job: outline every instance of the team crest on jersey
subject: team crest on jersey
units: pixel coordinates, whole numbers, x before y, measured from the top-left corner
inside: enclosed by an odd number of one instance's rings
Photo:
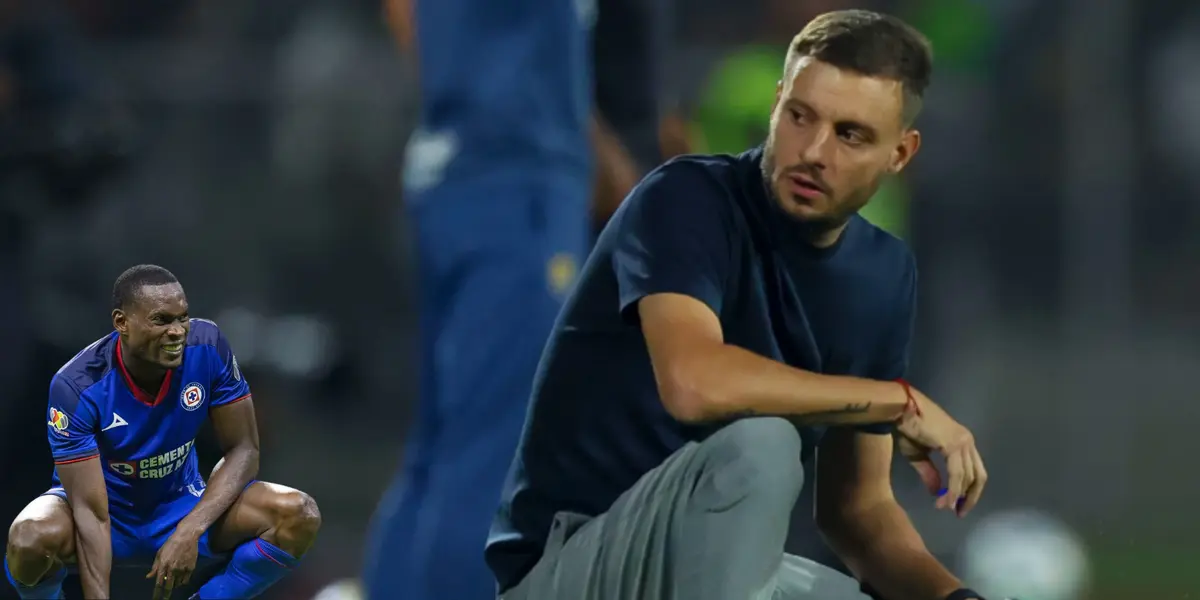
[[[181,406],[188,411],[193,411],[199,408],[203,403],[205,399],[205,389],[198,383],[190,383],[183,388],[180,399]]]
[[[64,437],[69,437],[69,432],[67,431],[69,420],[67,414],[52,406],[49,410],[48,426],[57,434]]]

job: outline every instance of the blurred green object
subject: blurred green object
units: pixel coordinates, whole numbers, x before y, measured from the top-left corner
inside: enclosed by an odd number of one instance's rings
[[[785,53],[775,46],[751,45],[739,49],[720,62],[711,74],[693,117],[693,136],[700,152],[736,154],[761,143],[766,139],[776,88],[785,58]],[[861,213],[864,218],[898,237],[906,238],[908,226],[908,194],[901,179],[888,178]]]
[[[979,0],[913,0],[906,8],[904,18],[928,38],[934,50],[935,60],[935,73],[942,68],[968,70],[982,68],[995,46],[996,36],[991,17],[988,13],[986,3]]]

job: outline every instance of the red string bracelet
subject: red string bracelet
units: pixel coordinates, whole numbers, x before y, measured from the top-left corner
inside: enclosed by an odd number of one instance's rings
[[[911,384],[901,377],[894,380],[904,389],[907,399],[904,411],[905,414],[913,414],[919,417],[923,415],[919,405],[916,400],[912,390]]]

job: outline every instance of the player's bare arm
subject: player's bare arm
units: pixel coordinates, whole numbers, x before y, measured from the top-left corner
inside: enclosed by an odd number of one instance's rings
[[[218,443],[223,452],[222,467],[215,470],[199,502],[179,524],[175,532],[159,551],[148,577],[156,581],[155,593],[169,599],[173,587],[187,584],[196,564],[200,536],[233,505],[244,489],[257,474],[259,465],[259,439],[252,399],[248,397],[243,400],[211,408],[210,417]]]
[[[718,316],[704,303],[685,294],[652,294],[639,301],[638,311],[661,398],[666,408],[675,418],[685,422],[705,422],[750,415],[769,415],[799,418],[814,423],[837,424],[868,424],[900,419],[909,400],[903,387],[895,383],[844,376],[824,375],[791,367],[726,343]]]
[[[89,459],[57,465],[57,469],[71,509],[75,526],[75,548],[82,588],[85,598],[109,598],[109,588],[112,558],[112,552],[108,505],[108,497],[100,460],[98,456]]]
[[[962,583],[932,556],[894,496],[890,476],[893,448],[892,436],[867,433],[838,428],[829,431],[818,450],[816,493],[816,521],[827,541],[857,577],[872,587],[883,597],[940,600],[962,587]]]
[[[252,397],[247,399],[215,407],[210,410],[210,417],[219,446],[223,453],[222,467],[214,471],[200,502],[181,523],[180,527],[197,537],[211,526],[238,498],[242,491],[258,473],[259,463],[259,439]]]

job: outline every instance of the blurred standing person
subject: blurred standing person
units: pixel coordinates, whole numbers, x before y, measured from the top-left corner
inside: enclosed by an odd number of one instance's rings
[[[416,231],[422,360],[419,405],[401,469],[374,516],[364,568],[364,588],[368,598],[393,598],[400,589],[408,599],[447,598],[469,600],[495,597],[495,580],[483,561],[482,550],[524,419],[532,380],[544,342],[589,245],[589,206],[596,175],[611,186],[602,202],[616,203],[639,177],[626,150],[602,119],[593,117],[589,35],[597,14],[593,0],[513,0],[500,7],[485,0],[385,0],[385,16],[401,48],[416,55],[420,89],[421,120],[407,147],[403,180],[406,205]]]

